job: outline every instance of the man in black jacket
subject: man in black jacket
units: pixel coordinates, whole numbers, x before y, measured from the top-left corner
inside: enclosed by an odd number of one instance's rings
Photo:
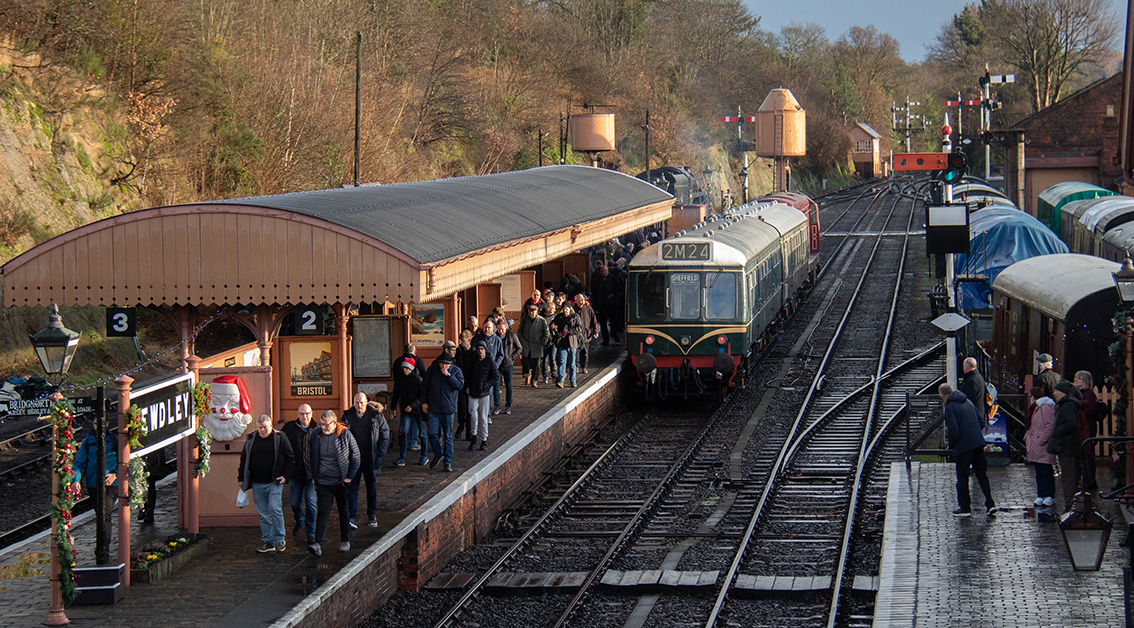
[[[499,372],[495,360],[488,355],[486,343],[478,338],[473,343],[475,355],[465,375],[466,389],[469,397],[470,421],[470,451],[476,447],[478,437],[480,449],[487,449],[488,426],[491,407],[491,393],[494,385],[499,379]]]
[[[349,428],[358,446],[360,453],[360,466],[349,487],[349,526],[353,529],[357,529],[358,494],[364,480],[367,488],[367,516],[370,527],[377,527],[376,508],[376,482],[381,470],[382,461],[387,450],[389,437],[389,426],[380,409],[370,404],[365,393],[360,392],[355,395],[352,407],[344,412],[343,421]]]
[[[405,372],[402,367],[407,360],[413,364],[413,371],[417,376],[419,380],[424,377],[426,370],[425,361],[416,355],[416,346],[410,342],[405,349],[405,353],[393,362],[391,371],[394,383],[391,399],[397,400],[401,395],[399,388],[405,378]],[[416,422],[411,422],[408,432],[399,435],[403,438],[409,437],[409,450],[416,450],[421,449],[423,456],[427,455],[426,448],[427,435],[424,429],[424,422],[421,426]],[[395,402],[394,411],[401,416],[401,410]],[[392,420],[394,415],[390,415]]]
[[[332,506],[332,502],[337,503],[341,538],[340,552],[350,551],[349,534],[349,506],[347,502],[347,486],[354,484],[351,479],[357,476],[360,466],[360,453],[358,445],[347,426],[338,422],[334,410],[325,410],[319,420],[319,429],[308,436],[305,458],[308,473],[316,485],[318,507],[315,536],[315,542],[308,545],[308,551],[317,557],[322,555],[321,546]]]
[[[417,370],[418,360],[413,358],[406,358],[398,365],[402,371],[400,382],[395,385],[393,406],[401,416],[399,435],[400,435],[400,452],[394,466],[403,467],[410,443],[420,444],[420,452],[419,465],[425,465],[428,461],[428,452],[425,441],[427,432],[420,402],[422,379]]]
[[[289,479],[289,501],[295,520],[293,535],[298,536],[305,527],[308,544],[314,543],[314,539],[317,505],[314,483],[301,459],[295,464]],[[302,456],[305,449],[306,439],[316,428],[312,422],[313,410],[309,404],[301,404],[297,410],[297,418],[285,424],[281,430],[287,438],[296,456]]]
[[[282,506],[282,486],[291,474],[294,463],[294,455],[289,441],[281,432],[272,428],[272,418],[268,415],[261,415],[256,421],[256,432],[248,436],[242,449],[238,472],[238,479],[242,491],[252,490],[255,505],[259,514],[262,542],[258,552],[283,552],[285,548],[285,533]]]
[[[960,384],[960,391],[964,393],[976,409],[978,418],[983,429],[987,428],[988,422],[987,384],[977,369],[977,362],[975,358],[969,357],[963,361],[963,378]]]

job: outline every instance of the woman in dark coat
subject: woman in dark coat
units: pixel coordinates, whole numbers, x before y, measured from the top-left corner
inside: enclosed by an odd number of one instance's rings
[[[1056,402],[1056,413],[1053,431],[1047,447],[1047,452],[1057,456],[1061,472],[1061,488],[1063,492],[1064,511],[1070,510],[1079,487],[1079,469],[1081,454],[1080,449],[1081,443],[1080,436],[1079,415],[1080,403],[1073,395],[1074,385],[1066,380],[1060,380],[1055,386],[1052,395]]]

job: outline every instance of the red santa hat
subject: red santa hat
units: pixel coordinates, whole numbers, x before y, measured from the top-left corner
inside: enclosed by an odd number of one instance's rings
[[[213,385],[220,384],[224,384],[235,385],[240,395],[240,412],[243,414],[251,414],[250,398],[241,379],[237,376],[233,375],[223,375],[215,378],[212,382]]]
[[[416,361],[412,358],[408,358],[403,359],[402,367],[408,366],[412,369],[416,369]]]

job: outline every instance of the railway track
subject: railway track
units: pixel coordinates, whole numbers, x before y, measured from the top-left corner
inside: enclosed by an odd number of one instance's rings
[[[8,481],[12,478],[45,469],[50,466],[51,454],[50,445],[52,440],[51,425],[44,425],[20,433],[12,437],[0,441],[0,483]]]
[[[601,626],[824,625],[854,625],[870,612],[869,604],[839,610],[852,597],[856,571],[850,558],[859,486],[886,464],[870,453],[884,450],[882,433],[895,423],[908,391],[920,391],[940,375],[939,350],[899,350],[889,359],[882,312],[893,312],[903,273],[901,264],[913,215],[914,186],[866,188],[846,202],[860,207],[839,209],[849,231],[869,232],[833,238],[820,282],[800,313],[788,324],[782,339],[767,348],[753,365],[749,386],[730,395],[697,436],[690,439],[681,415],[658,415],[646,431],[623,437],[648,447],[632,452],[615,449],[590,465],[597,478],[575,483],[591,487],[566,491],[517,541],[486,543],[458,561],[469,573],[443,573],[426,589],[448,592],[436,626]],[[663,442],[682,441],[689,445],[679,456],[656,441],[660,434]],[[872,251],[889,260],[881,270],[866,262]],[[775,589],[781,574],[796,594]],[[883,500],[870,496],[875,515]]]

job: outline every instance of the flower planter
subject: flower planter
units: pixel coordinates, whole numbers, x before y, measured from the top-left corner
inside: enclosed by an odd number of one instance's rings
[[[143,567],[132,566],[130,574],[132,584],[143,583],[153,583],[173,573],[182,566],[198,557],[202,556],[207,553],[211,546],[209,538],[202,534],[183,550],[149,563]]]

